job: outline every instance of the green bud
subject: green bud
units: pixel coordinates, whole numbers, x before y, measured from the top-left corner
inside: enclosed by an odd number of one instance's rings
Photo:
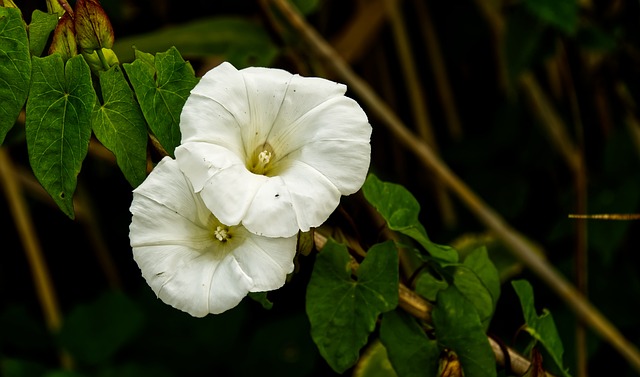
[[[105,48],[109,49],[113,46],[114,38],[113,29],[108,17],[98,0],[77,0],[75,7],[75,26],[78,46],[86,53],[90,53],[95,50]]]
[[[83,56],[91,68],[92,72],[96,73],[100,71],[106,71],[111,67],[115,65],[119,64],[119,60],[113,50],[105,48],[94,51],[90,53],[82,51]]]
[[[58,53],[62,56],[63,60],[65,61],[78,54],[77,50],[76,37],[74,22],[69,13],[64,13],[62,17],[59,20],[54,31],[51,44],[49,50],[49,54]]]
[[[59,18],[60,17],[65,13],[65,11],[61,4],[56,0],[46,0],[47,9],[48,13],[53,14],[57,14]]]

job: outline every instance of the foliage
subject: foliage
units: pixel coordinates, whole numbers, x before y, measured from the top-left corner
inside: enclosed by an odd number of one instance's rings
[[[223,60],[239,66],[283,66],[307,75],[334,76],[327,63],[315,58],[281,19],[284,15],[243,2],[212,5],[166,2],[176,14],[113,0],[103,4],[114,24],[78,50],[69,46],[70,56],[51,46],[59,16],[52,12],[12,8],[7,0],[0,2],[0,143],[16,163],[15,179],[30,191],[29,202],[37,232],[29,238],[42,241],[63,309],[62,326],[54,328],[39,316],[37,293],[29,291],[31,272],[19,252],[22,248],[14,231],[25,218],[8,213],[14,203],[3,203],[3,255],[0,261],[0,293],[8,298],[0,305],[0,374],[8,376],[101,376],[248,375],[310,376],[315,375],[398,376],[441,375],[447,361],[461,368],[466,376],[504,376],[486,334],[512,340],[520,328],[527,335],[508,345],[555,375],[569,376],[576,370],[575,315],[492,234],[476,236],[484,227],[454,200],[451,209],[458,217],[453,226],[443,214],[449,191],[439,192],[438,174],[428,173],[385,127],[377,109],[366,109],[374,128],[371,171],[360,193],[346,198],[327,225],[300,236],[296,270],[280,291],[253,293],[231,312],[196,320],[160,303],[145,286],[132,259],[127,238],[131,190],[143,182],[154,163],[180,145],[179,117],[183,104],[202,73]],[[628,19],[639,10],[636,4],[535,0],[518,2],[427,2],[453,86],[464,133],[457,135],[443,126],[452,123],[445,96],[427,74],[436,69],[438,52],[415,47],[419,83],[427,90],[421,105],[432,110],[441,157],[502,217],[551,251],[546,257],[565,275],[584,274],[590,278],[590,298],[637,345],[637,310],[628,306],[640,292],[637,270],[637,222],[590,223],[588,233],[576,234],[583,224],[567,221],[566,214],[586,209],[590,212],[637,212],[640,202],[638,114],[637,25]],[[396,65],[402,55],[391,49],[382,21],[382,2],[372,2],[369,7],[338,5],[315,0],[297,0],[296,4],[338,52],[382,94],[420,132],[411,97]],[[594,375],[621,364],[619,375],[632,375],[624,360],[597,336],[587,333],[588,363]],[[568,131],[566,136],[585,163],[588,181],[577,183],[555,135],[543,125]],[[428,30],[417,1],[402,8],[409,31]],[[588,251],[589,271],[574,266],[575,257],[569,252],[582,236]],[[524,77],[535,77],[548,102],[542,107]],[[414,303],[399,295],[399,285],[415,293]],[[409,33],[414,47],[430,38]],[[61,367],[68,355],[75,364],[73,371]],[[409,309],[417,302],[427,309],[419,315]],[[534,305],[533,287],[543,309],[540,315]],[[31,173],[40,185],[29,185]],[[544,116],[559,109],[556,118]],[[53,202],[55,210],[41,204]]]

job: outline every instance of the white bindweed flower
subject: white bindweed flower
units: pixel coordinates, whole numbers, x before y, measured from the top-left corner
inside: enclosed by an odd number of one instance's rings
[[[165,157],[158,164],[144,182],[134,190],[131,207],[132,221],[130,228],[130,239],[134,257],[146,281],[160,299],[170,305],[199,318],[210,313],[220,313],[236,306],[248,292],[268,291],[282,287],[288,273],[293,272],[293,259],[296,248],[296,237],[282,238],[272,238],[262,237],[249,232],[242,226],[227,226],[218,221],[204,204],[173,159]]]
[[[182,111],[180,123],[183,144],[174,151],[179,165],[207,206],[222,223],[229,225],[241,224],[253,233],[270,237],[288,237],[322,224],[337,207],[341,196],[355,193],[363,185],[370,162],[370,144],[371,128],[365,113],[355,101],[345,96],[346,86],[325,79],[304,77],[293,75],[283,70],[255,67],[238,70],[229,63],[223,63],[205,74],[192,91]]]

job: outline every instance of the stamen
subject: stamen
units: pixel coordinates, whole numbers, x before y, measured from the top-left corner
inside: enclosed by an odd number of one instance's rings
[[[263,150],[263,151],[259,153],[258,158],[261,164],[262,163],[264,165],[268,164],[271,158],[272,154],[272,153],[266,150]]]
[[[217,226],[216,230],[214,231],[214,235],[219,241],[223,242],[228,240],[229,239],[229,235],[227,229],[220,226]]]

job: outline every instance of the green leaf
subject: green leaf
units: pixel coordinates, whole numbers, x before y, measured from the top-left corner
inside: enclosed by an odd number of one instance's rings
[[[193,21],[182,25],[164,28],[151,33],[116,39],[113,49],[121,60],[129,62],[134,59],[134,52],[132,46],[140,50],[155,53],[165,51],[168,46],[175,46],[183,55],[192,58],[203,58],[216,56],[231,63],[239,69],[249,66],[270,66],[279,53],[278,47],[271,39],[268,32],[257,23],[246,18],[224,17],[213,17]]]
[[[464,260],[463,265],[473,271],[477,276],[486,290],[488,291],[491,296],[493,303],[494,309],[500,296],[501,289],[499,273],[489,256],[486,247],[482,246],[471,252]]]
[[[390,360],[396,372],[399,377],[413,377],[437,375],[440,351],[436,341],[428,338],[423,330],[414,319],[407,314],[396,310],[384,314],[382,318],[380,330],[380,338],[386,349]]]
[[[564,376],[569,376],[568,370],[563,368],[563,355],[564,351],[563,346],[552,316],[548,310],[544,309],[542,315],[538,316],[535,310],[533,289],[529,282],[525,280],[512,281],[512,285],[520,300],[523,313],[526,323],[525,330],[536,340],[540,342],[551,357],[556,368]]]
[[[486,248],[481,247],[469,254],[465,259],[463,264],[453,267],[446,268],[452,272],[453,279],[453,283],[460,292],[473,304],[477,311],[485,330],[488,328],[500,294],[500,284],[498,272],[488,256]]]
[[[465,266],[460,266],[456,267],[452,267],[453,273],[453,284],[464,297],[474,306],[485,331],[488,327],[493,313],[494,303],[491,295],[478,276],[473,270]]]
[[[320,0],[294,0],[292,1],[296,8],[304,15],[308,15],[314,12],[318,8],[320,4]]]
[[[477,312],[475,308],[455,286],[450,287],[438,293],[437,303],[433,310],[432,315],[436,338],[441,346],[451,349],[456,353],[466,376],[483,377],[492,377],[497,375],[494,355]]]
[[[0,129],[0,145],[4,142],[5,136],[13,126],[27,98],[31,73],[31,64],[27,34],[21,13],[18,9],[0,7],[0,84]]]
[[[96,100],[96,95],[92,85],[90,69],[81,55],[69,59],[65,65],[60,55],[54,54],[44,58],[32,57],[33,73],[30,93],[26,109],[26,137],[30,163],[36,177],[58,205],[70,218],[74,218],[73,197],[82,163],[86,155],[91,134],[91,113]]]
[[[99,78],[103,101],[102,105],[97,103],[92,115],[92,128],[98,140],[108,149],[114,153],[119,167],[128,181],[133,187],[137,187],[146,177],[146,150],[148,135],[144,117],[137,103],[120,67],[116,65],[107,71],[99,71]]]
[[[141,310],[134,301],[123,294],[118,292],[107,292],[91,303],[75,307],[66,319],[59,335],[59,340],[62,346],[66,349],[78,360],[93,365],[99,364],[109,360],[115,353],[141,330],[143,323],[143,315]]]
[[[377,339],[375,339],[367,347],[361,356],[357,364],[354,368],[352,376],[355,377],[398,377],[392,366],[387,354],[387,351],[384,345]]]
[[[37,10],[32,13],[31,22],[28,29],[29,33],[29,43],[30,51],[33,56],[41,56],[45,46],[51,33],[55,28],[58,22],[58,18],[57,14],[47,13]]]
[[[436,301],[437,293],[441,290],[446,289],[449,285],[446,280],[437,278],[432,274],[428,272],[424,272],[419,275],[416,281],[415,291],[426,299],[430,301]]]
[[[578,18],[578,4],[577,0],[525,0],[524,3],[525,7],[533,14],[549,24],[567,34],[572,35],[576,30]]]
[[[177,48],[173,47],[164,53],[159,53],[155,56],[136,50],[136,60],[132,63],[127,63],[123,65],[132,85],[145,118],[151,130],[168,153],[172,156],[175,148],[180,144],[181,138],[179,123],[180,114],[190,92],[197,82],[193,69],[189,63],[184,61]]]
[[[360,349],[366,344],[369,334],[374,330],[378,314],[395,309],[398,301],[398,257],[396,248],[391,241],[375,245],[369,250],[366,257],[352,277],[352,264],[346,247],[330,240],[316,258],[314,269],[307,289],[306,300],[306,310],[311,326],[311,335],[321,354],[332,368],[340,374],[357,362]]]
[[[365,198],[377,209],[380,214],[386,221],[389,229],[399,232],[416,240],[433,258],[449,263],[454,263],[458,261],[458,255],[455,249],[448,246],[436,244],[430,241],[425,229],[419,221],[420,205],[410,192],[400,185],[381,181],[374,174],[369,174],[362,188]]]

